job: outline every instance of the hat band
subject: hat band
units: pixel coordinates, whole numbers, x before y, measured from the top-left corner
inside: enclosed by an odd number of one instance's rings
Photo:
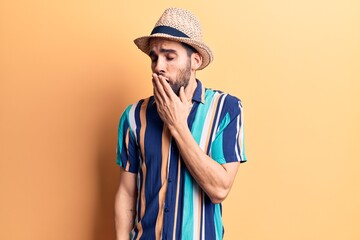
[[[160,33],[167,34],[172,36],[179,37],[190,38],[186,34],[172,27],[166,26],[157,26],[152,30],[151,35],[158,33]]]

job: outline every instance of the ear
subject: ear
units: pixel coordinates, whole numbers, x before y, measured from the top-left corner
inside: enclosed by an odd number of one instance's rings
[[[192,61],[191,62],[191,66],[192,70],[197,70],[202,64],[202,56],[198,53],[193,53],[191,56]]]

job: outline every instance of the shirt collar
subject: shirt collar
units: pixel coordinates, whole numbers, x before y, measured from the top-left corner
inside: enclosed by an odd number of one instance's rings
[[[197,83],[197,86],[194,92],[194,94],[192,98],[193,101],[200,102],[204,104],[205,103],[205,99],[204,97],[205,93],[205,89],[202,84],[200,80],[196,79]]]

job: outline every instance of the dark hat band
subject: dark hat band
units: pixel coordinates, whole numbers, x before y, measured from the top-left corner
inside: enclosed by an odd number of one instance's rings
[[[157,26],[152,30],[151,35],[158,33],[160,33],[167,34],[172,36],[179,37],[190,38],[186,34],[172,27],[166,26]]]

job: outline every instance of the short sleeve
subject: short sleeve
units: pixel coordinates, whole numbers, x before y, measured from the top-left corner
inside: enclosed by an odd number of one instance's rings
[[[215,137],[211,145],[211,157],[216,161],[221,164],[233,162],[246,162],[247,160],[245,153],[244,140],[244,133],[243,114],[242,105],[240,100],[232,96],[228,95],[224,103],[222,111],[221,116]]]
[[[118,137],[116,153],[116,163],[126,171],[134,173],[138,173],[139,161],[139,152],[134,132],[131,128],[130,122],[132,110],[134,107],[134,105],[129,105],[123,113],[120,119],[118,130]]]

